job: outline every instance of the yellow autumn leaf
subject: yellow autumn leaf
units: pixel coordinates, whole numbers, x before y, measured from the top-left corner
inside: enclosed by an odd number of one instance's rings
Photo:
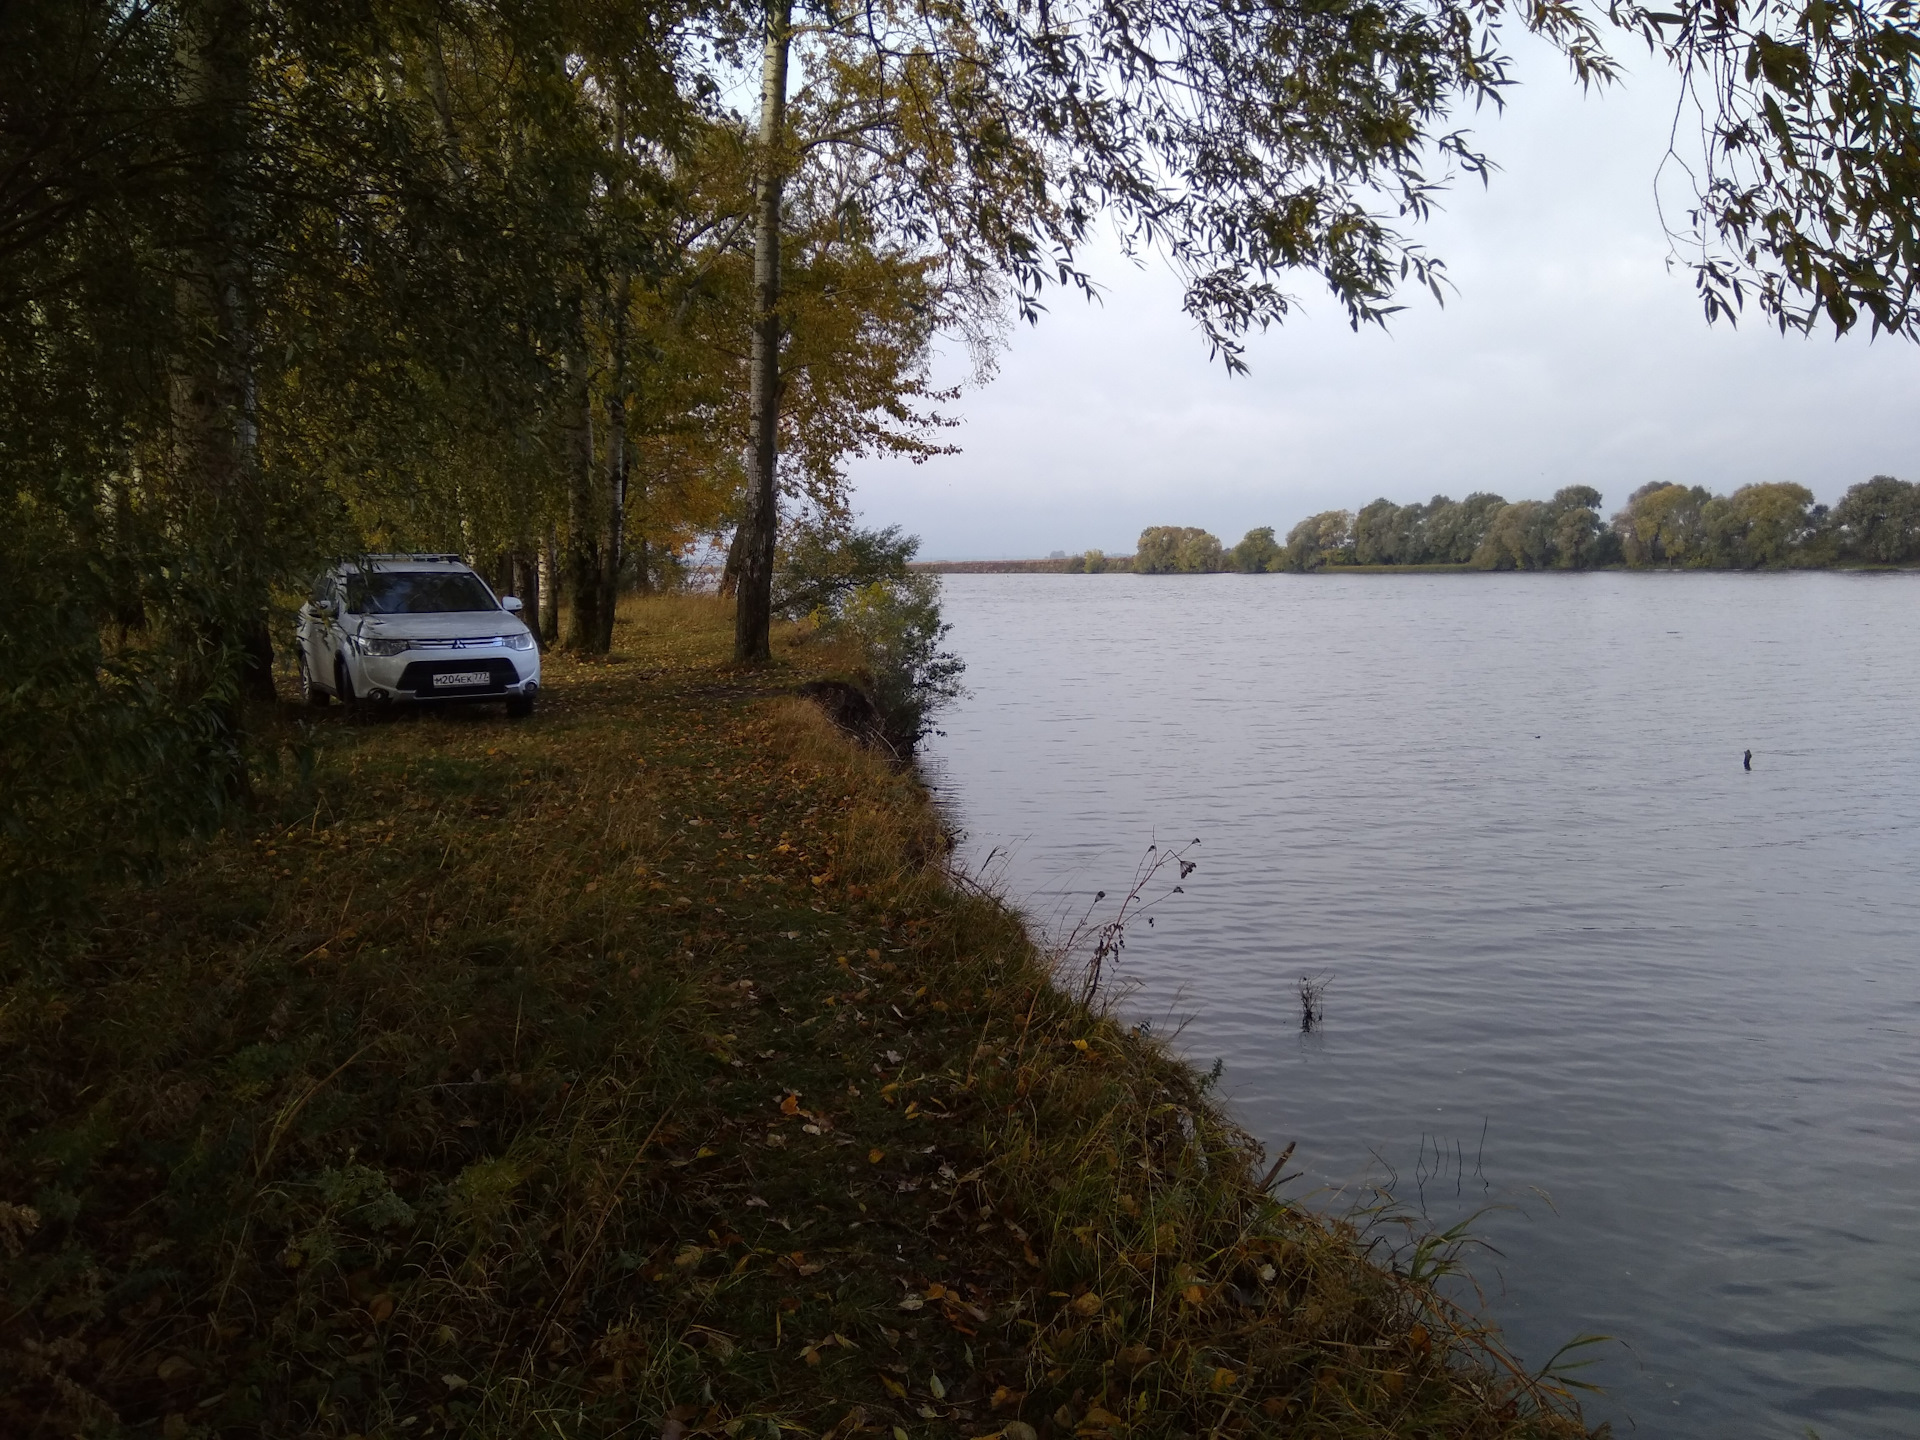
[[[1214,1370],[1211,1382],[1211,1389],[1215,1392],[1223,1392],[1239,1382],[1237,1372],[1220,1366]]]
[[[1098,1313],[1102,1307],[1102,1298],[1096,1293],[1090,1291],[1079,1296],[1071,1302],[1070,1307],[1075,1313],[1084,1317],[1090,1317]]]
[[[877,1164],[885,1157],[885,1152],[881,1149],[876,1147],[870,1150],[868,1158],[870,1163]]]

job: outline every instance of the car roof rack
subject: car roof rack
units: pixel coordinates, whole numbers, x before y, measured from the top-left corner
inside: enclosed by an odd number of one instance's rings
[[[411,553],[371,553],[357,558],[370,561],[402,561],[452,563],[464,563],[462,556],[454,553],[436,553],[415,552]]]

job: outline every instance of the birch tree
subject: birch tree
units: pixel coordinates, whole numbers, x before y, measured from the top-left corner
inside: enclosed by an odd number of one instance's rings
[[[1440,265],[1395,228],[1392,217],[1423,218],[1448,173],[1484,174],[1487,163],[1465,134],[1443,128],[1454,106],[1499,100],[1508,76],[1497,42],[1499,6],[1343,0],[1306,7],[1179,0],[1145,9],[1132,0],[1080,0],[1028,10],[969,0],[914,4],[874,0],[844,8],[821,0],[768,0],[759,17],[752,407],[748,494],[740,532],[736,660],[766,660],[773,550],[778,521],[777,397],[780,391],[782,190],[796,168],[821,149],[857,154],[864,184],[854,202],[873,225],[948,266],[952,290],[1004,280],[1022,317],[1036,318],[1048,287],[1092,288],[1077,259],[1098,216],[1110,215],[1130,248],[1163,254],[1186,280],[1186,307],[1219,357],[1238,368],[1245,333],[1285,317],[1292,303],[1281,277],[1317,274],[1360,325],[1385,319],[1401,282],[1439,289]],[[1562,47],[1583,79],[1613,75],[1590,16],[1558,0],[1527,7],[1525,23]],[[799,89],[787,95],[797,53]]]

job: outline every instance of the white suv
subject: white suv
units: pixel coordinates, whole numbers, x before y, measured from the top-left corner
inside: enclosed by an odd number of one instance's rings
[[[343,703],[504,700],[509,717],[531,715],[540,681],[540,656],[534,637],[518,616],[523,604],[514,597],[497,598],[481,578],[455,555],[371,555],[335,566],[320,577],[298,616],[296,642],[302,695],[308,704],[321,707],[337,696]]]

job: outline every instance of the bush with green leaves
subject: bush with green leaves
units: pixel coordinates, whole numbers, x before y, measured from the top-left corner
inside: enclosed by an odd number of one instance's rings
[[[910,577],[909,564],[919,547],[918,537],[905,535],[897,525],[871,530],[857,528],[828,516],[817,516],[787,526],[777,555],[774,582],[774,611],[795,619],[818,613],[833,613],[851,594],[870,585],[898,583]]]
[[[884,720],[887,739],[896,750],[906,754],[927,731],[932,714],[964,693],[960,680],[965,662],[940,646],[950,627],[940,616],[938,577],[914,572],[901,580],[873,582],[847,595],[835,611],[823,617],[822,629],[856,642],[862,654],[869,691]]]
[[[1284,553],[1271,527],[1259,527],[1249,531],[1229,554],[1231,569],[1243,573],[1262,573],[1278,569],[1283,561]]]
[[[851,643],[860,656],[864,686],[882,717],[887,742],[901,755],[910,753],[936,711],[963,693],[959,679],[965,663],[940,646],[950,627],[941,619],[939,578],[908,568],[920,541],[894,526],[869,531],[822,517],[790,527],[779,555],[775,579],[777,609],[795,618],[811,616],[824,635]]]
[[[1227,568],[1225,553],[1218,538],[1198,527],[1155,526],[1144,529],[1138,540],[1133,568],[1137,573],[1154,574],[1178,573],[1189,574],[1215,573]]]

